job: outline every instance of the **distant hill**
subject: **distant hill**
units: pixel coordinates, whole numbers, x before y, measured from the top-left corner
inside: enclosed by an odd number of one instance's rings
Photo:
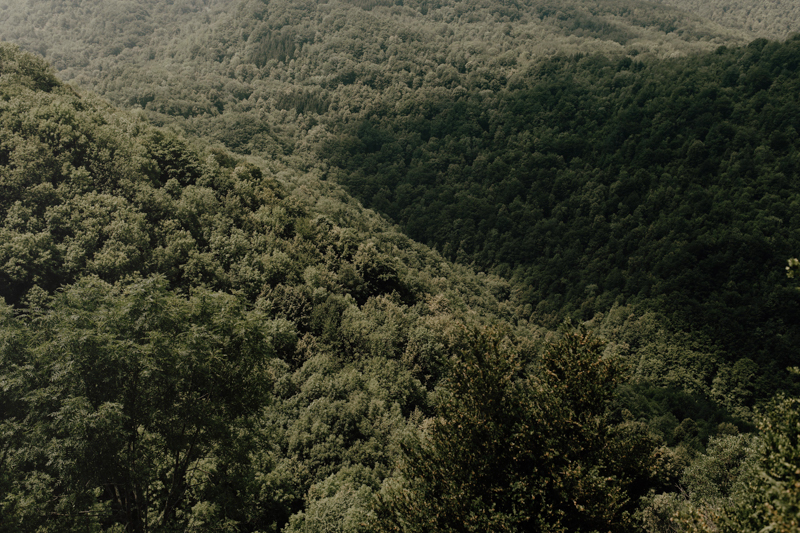
[[[96,0],[73,2],[4,0],[4,16],[0,18],[0,38],[44,55],[64,79],[103,95],[120,105],[144,107],[157,121],[179,120],[189,130],[222,138],[235,149],[269,153],[274,148],[269,131],[293,138],[305,135],[308,126],[285,117],[285,111],[325,115],[331,104],[357,111],[390,87],[404,86],[408,89],[437,82],[442,77],[468,88],[475,78],[502,80],[553,54],[602,53],[663,57],[712,50],[719,45],[742,44],[750,40],[748,32],[727,30],[676,10],[642,2],[614,1],[517,2],[453,1],[391,3],[371,2],[219,1],[179,0],[175,2],[103,2]],[[252,140],[242,143],[243,129]]]
[[[784,0],[765,0],[761,1],[745,0],[711,0],[700,2],[688,0],[653,0],[653,2],[676,7],[688,13],[692,13],[731,29],[743,30],[758,37],[782,40],[796,32],[800,27],[800,7],[797,3]]]

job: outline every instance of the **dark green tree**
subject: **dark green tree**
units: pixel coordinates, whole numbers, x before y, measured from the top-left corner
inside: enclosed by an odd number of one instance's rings
[[[526,366],[514,342],[497,331],[476,332],[466,348],[454,359],[449,390],[439,407],[439,417],[433,420],[420,440],[406,446],[406,457],[400,468],[404,481],[389,487],[379,496],[376,511],[379,531],[421,531],[630,531],[639,499],[655,481],[659,461],[655,442],[636,424],[613,422],[609,408],[620,366],[602,356],[603,343],[585,331],[569,331],[546,349],[535,372]]]
[[[238,297],[196,288],[188,299],[169,292],[165,279],[157,276],[114,286],[88,277],[54,297],[51,308],[18,320],[29,322],[27,356],[21,359],[15,329],[4,328],[3,379],[21,396],[22,410],[13,404],[3,415],[0,521],[19,531],[94,531],[115,525],[129,532],[182,531],[204,524],[213,528],[248,521],[253,470],[248,468],[248,446],[255,446],[250,429],[266,400],[268,388],[267,363],[273,353],[271,323],[261,313],[246,310]]]

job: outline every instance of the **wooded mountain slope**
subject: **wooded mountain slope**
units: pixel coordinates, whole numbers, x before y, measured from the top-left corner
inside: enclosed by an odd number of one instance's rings
[[[491,89],[530,64],[557,53],[598,52],[665,56],[712,50],[720,44],[747,43],[749,34],[708,25],[698,18],[645,2],[525,2],[503,3],[491,1],[384,2],[246,1],[179,0],[175,3],[83,0],[66,4],[54,1],[3,0],[5,17],[0,17],[0,37],[46,56],[65,79],[95,91],[121,105],[140,105],[159,121],[178,119],[190,131],[219,138],[234,149],[267,153],[276,149],[274,135],[299,141],[317,121],[296,117],[333,114],[337,121],[359,111],[386,92],[393,94],[427,86]]]
[[[282,185],[267,169],[218,148],[196,144],[61,84],[41,60],[0,44],[0,274],[0,532],[288,531],[530,531],[630,530],[729,524],[741,532],[792,523],[796,474],[784,466],[796,458],[796,402],[784,399],[771,405],[759,436],[739,435],[733,419],[685,386],[682,392],[657,387],[642,367],[666,364],[672,374],[711,363],[650,322],[631,316],[594,325],[609,332],[610,344],[581,328],[552,335],[513,317],[507,281],[475,275],[402,236],[332,187],[307,176]],[[739,391],[719,384],[716,393],[741,408]],[[676,481],[690,490],[688,499],[675,493]],[[696,417],[676,422],[682,408]]]
[[[699,15],[706,19],[716,22],[726,27],[745,30],[759,37],[783,40],[800,29],[800,7],[797,3],[784,0],[764,0],[755,2],[751,0],[710,0],[702,2],[696,2],[689,0],[653,0],[657,3],[676,7],[686,12]]]
[[[797,294],[781,276],[784,260],[796,252],[798,42],[741,44],[744,33],[714,33],[702,21],[643,3],[495,4],[491,3],[238,3],[97,3],[6,2],[13,14],[2,29],[50,56],[74,79],[140,111],[131,116],[59,83],[42,62],[3,45],[0,111],[2,350],[2,526],[10,530],[177,530],[290,531],[561,529],[664,530],[678,511],[684,524],[745,531],[742,509],[759,509],[747,526],[754,531],[792,516],[794,474],[782,467],[796,450],[796,402],[772,402],[762,438],[736,434],[758,419],[750,408],[795,385],[785,367],[797,363]],[[348,197],[334,180],[452,258],[509,277],[475,275],[414,242]],[[608,338],[605,346],[585,332],[567,332],[559,340],[530,322],[554,324],[569,313]],[[184,128],[247,154],[271,155],[271,160],[248,159],[148,124],[147,119]]]
[[[325,531],[332,525],[343,531],[392,531],[399,517],[390,510],[412,493],[425,500],[425,488],[404,486],[409,478],[395,468],[413,448],[427,454],[425,426],[459,419],[466,440],[445,433],[432,440],[434,450],[457,443],[470,452],[434,462],[463,482],[450,496],[460,502],[467,493],[474,517],[450,510],[448,516],[478,528],[497,522],[512,527],[607,524],[618,530],[630,524],[649,489],[667,488],[673,456],[643,420],[619,416],[614,398],[627,364],[621,350],[603,351],[603,343],[584,331],[567,332],[561,342],[544,342],[546,332],[514,318],[508,305],[492,294],[508,294],[508,283],[455,266],[388,227],[386,223],[309,177],[295,181],[291,194],[263,168],[223,150],[205,147],[62,85],[41,60],[5,45],[0,46],[0,297],[0,531]],[[516,501],[522,486],[538,487],[540,497],[520,507]],[[709,433],[732,425],[708,417]],[[487,423],[501,430],[486,440]],[[522,446],[519,454],[508,456],[509,446]],[[438,519],[420,513],[421,523]]]
[[[268,171],[224,151],[194,146],[184,138],[62,85],[42,61],[6,45],[0,46],[0,291],[0,380],[0,531],[94,531],[115,526],[131,531],[206,530],[268,531],[284,528],[291,516],[320,498],[345,498],[347,504],[330,512],[360,516],[369,511],[371,494],[391,472],[404,433],[415,431],[422,416],[431,413],[434,386],[440,382],[450,356],[471,328],[499,321],[511,314],[490,292],[503,281],[480,278],[404,237],[330,187],[315,206],[325,186],[308,177],[290,196]],[[535,353],[535,329],[520,329],[522,352]]]
[[[321,159],[344,170],[334,176],[367,205],[388,215],[413,237],[436,246],[451,259],[495,272],[517,281],[516,302],[529,305],[536,321],[568,313],[585,320],[617,303],[637,303],[666,314],[682,329],[703,332],[726,353],[727,360],[753,359],[766,377],[795,362],[797,297],[781,276],[784,261],[798,245],[790,218],[796,197],[790,176],[796,175],[797,130],[797,40],[778,45],[756,40],[748,48],[725,50],[700,58],[660,61],[594,56],[553,59],[518,73],[503,86],[441,84],[438,88],[421,87],[404,95],[386,94],[352,118],[325,123],[333,133],[319,142]]]
[[[343,170],[335,178],[369,206],[389,215],[411,236],[435,246],[449,258],[500,274],[519,283],[517,297],[540,320],[569,311],[585,320],[617,303],[637,303],[669,315],[677,326],[706,333],[735,360],[746,355],[764,369],[796,364],[797,297],[782,274],[786,259],[799,247],[796,217],[800,105],[800,39],[780,43],[756,41],[744,48],[726,49],[698,57],[652,62],[592,55],[557,58],[543,62],[497,92],[466,91],[456,99],[422,89],[397,102],[384,101],[321,143],[325,160]]]
[[[516,316],[552,327],[565,316],[592,321],[605,332],[628,339],[619,345],[650,354],[636,372],[642,381],[700,395],[741,413],[778,390],[795,387],[784,368],[796,362],[798,296],[782,275],[783,264],[798,248],[793,214],[797,195],[797,39],[783,43],[749,42],[748,32],[726,29],[675,9],[644,2],[430,2],[384,5],[380,2],[104,2],[81,0],[72,3],[6,0],[0,35],[48,55],[65,76],[123,105],[142,108],[145,117],[217,141],[238,152],[264,155],[272,172],[287,179],[306,174],[344,184],[353,195],[398,223],[406,233],[439,249],[446,257],[506,277],[512,284],[496,283],[494,293],[506,299]],[[671,409],[686,414],[674,404],[658,407],[656,417]],[[317,185],[297,189],[318,196]]]
[[[793,358],[795,299],[781,278],[781,263],[797,249],[789,216],[795,167],[796,46],[759,43],[700,57],[696,55],[747,42],[748,32],[728,30],[677,10],[644,2],[408,2],[398,5],[375,2],[156,2],[111,4],[84,0],[67,9],[61,2],[6,1],[8,15],[0,26],[0,35],[46,54],[66,77],[123,105],[143,107],[149,119],[217,140],[236,151],[280,158],[301,171],[313,168],[345,185],[353,196],[396,221],[407,234],[436,247],[448,258],[515,279],[514,302],[524,316],[553,326],[567,313],[584,320],[617,304],[640,303],[670,317],[678,328],[703,333],[733,361],[748,357],[772,377]]]

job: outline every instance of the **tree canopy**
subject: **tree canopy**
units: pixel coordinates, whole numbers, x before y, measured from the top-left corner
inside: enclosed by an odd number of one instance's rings
[[[0,39],[13,40],[54,64],[0,42],[0,509],[0,531],[420,531],[425,530],[662,531],[796,529],[796,497],[797,291],[781,274],[786,258],[797,253],[798,83],[800,40],[780,34],[797,13],[721,0],[687,11],[645,2],[574,0],[551,2],[333,0],[328,2],[190,0],[131,2],[0,0]],[[567,316],[583,326],[552,333]]]

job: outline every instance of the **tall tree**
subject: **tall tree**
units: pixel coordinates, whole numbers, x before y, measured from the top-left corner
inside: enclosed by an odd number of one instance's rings
[[[609,406],[619,371],[618,364],[602,356],[602,342],[585,331],[569,331],[547,348],[534,373],[526,366],[514,342],[493,330],[475,333],[469,346],[454,360],[449,392],[441,403],[439,415],[420,440],[406,447],[406,457],[400,469],[404,481],[380,494],[376,509],[380,531],[629,531],[638,500],[654,482],[658,464],[655,442],[637,424],[613,422]]]

